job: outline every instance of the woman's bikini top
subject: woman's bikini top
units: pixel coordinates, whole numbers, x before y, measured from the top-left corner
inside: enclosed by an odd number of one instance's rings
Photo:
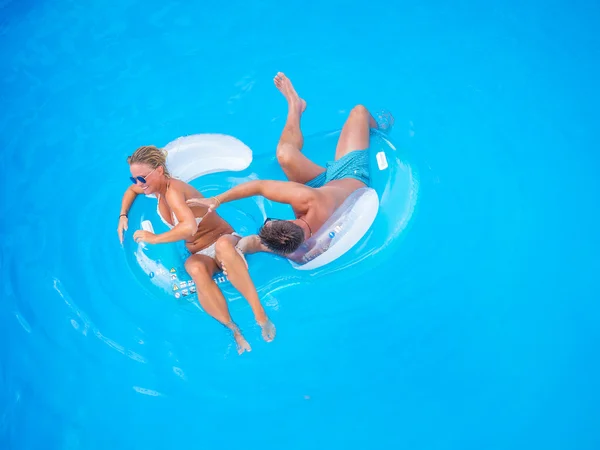
[[[157,193],[157,200],[158,198],[157,207],[157,211],[158,215],[165,224],[171,229],[175,227],[179,223],[177,218],[173,211],[171,211],[172,220],[172,224],[165,220],[162,215],[160,211],[160,194]],[[202,217],[196,217],[196,223],[198,228],[203,219],[206,215],[206,214]],[[190,205],[199,199],[190,198],[186,200],[186,204]],[[169,186],[167,186],[168,191]]]

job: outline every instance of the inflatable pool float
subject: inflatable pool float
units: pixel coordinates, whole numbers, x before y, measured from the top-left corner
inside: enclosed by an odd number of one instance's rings
[[[353,192],[325,224],[305,243],[310,249],[303,261],[297,262],[269,254],[248,255],[249,270],[259,293],[278,289],[277,284],[290,285],[307,278],[326,274],[355,263],[382,250],[401,232],[411,215],[416,201],[417,185],[415,176],[410,166],[402,162],[395,148],[384,134],[373,131],[369,152],[371,167],[371,186]],[[178,138],[164,147],[167,152],[167,165],[173,176],[191,184],[207,197],[220,193],[238,184],[255,179],[286,179],[273,154],[254,158],[251,149],[241,141],[231,136],[219,134],[198,134]],[[178,298],[194,296],[195,292],[194,282],[184,269],[184,263],[189,254],[183,242],[171,244],[134,243],[131,232],[124,243],[126,254],[133,271],[144,286],[150,284]],[[256,233],[267,217],[294,218],[291,207],[270,201],[262,197],[253,197],[222,205],[218,212],[242,237]],[[144,229],[157,233],[166,232],[167,228],[157,211],[156,199],[139,197],[129,212],[129,230]],[[339,131],[306,137],[303,152],[316,163],[324,165],[335,146]],[[231,299],[239,296],[222,272],[213,276],[227,297]],[[285,266],[273,264],[273,259],[285,261]]]

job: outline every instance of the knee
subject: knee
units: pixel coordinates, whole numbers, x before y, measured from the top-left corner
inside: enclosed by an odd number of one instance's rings
[[[208,267],[200,261],[188,259],[185,263],[185,268],[188,273],[194,280],[197,283],[202,280],[211,279],[212,275]]]
[[[369,115],[369,111],[364,105],[360,105],[360,104],[353,107],[350,113],[350,116],[360,117],[364,117]]]
[[[227,261],[230,257],[236,253],[235,249],[235,245],[232,240],[229,236],[222,236],[215,242],[215,252],[218,259],[222,261]]]
[[[278,162],[281,166],[289,166],[292,162],[293,156],[297,149],[292,145],[288,143],[282,143],[277,146],[276,155]]]

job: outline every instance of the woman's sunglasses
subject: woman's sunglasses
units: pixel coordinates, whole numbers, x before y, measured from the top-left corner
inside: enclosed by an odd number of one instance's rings
[[[129,177],[133,184],[136,184],[138,180],[140,183],[145,184],[147,183],[147,179],[158,167],[154,169],[144,177],[145,176],[138,176],[134,178],[135,177]]]

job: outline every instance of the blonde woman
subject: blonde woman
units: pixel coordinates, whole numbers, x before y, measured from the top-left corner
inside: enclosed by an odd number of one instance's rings
[[[156,234],[142,230],[136,231],[133,236],[135,242],[146,242],[150,244],[170,243],[185,240],[187,249],[192,255],[185,261],[185,269],[195,282],[199,301],[203,309],[210,315],[232,331],[240,354],[251,349],[238,327],[231,319],[226,300],[212,277],[218,271],[227,269],[229,279],[233,286],[241,293],[251,306],[256,320],[261,327],[263,338],[269,342],[275,337],[275,328],[268,318],[260,302],[257,292],[248,272],[246,262],[236,249],[236,245],[241,238],[225,220],[215,213],[208,214],[208,209],[197,201],[203,197],[201,193],[189,184],[171,177],[166,165],[166,152],[154,146],[144,146],[137,149],[127,160],[130,168],[132,185],[127,189],[123,197],[118,228],[119,240],[123,243],[123,232],[128,229],[128,212],[138,194],[155,195],[158,201],[158,211],[163,221],[169,226],[170,230],[164,233]]]

